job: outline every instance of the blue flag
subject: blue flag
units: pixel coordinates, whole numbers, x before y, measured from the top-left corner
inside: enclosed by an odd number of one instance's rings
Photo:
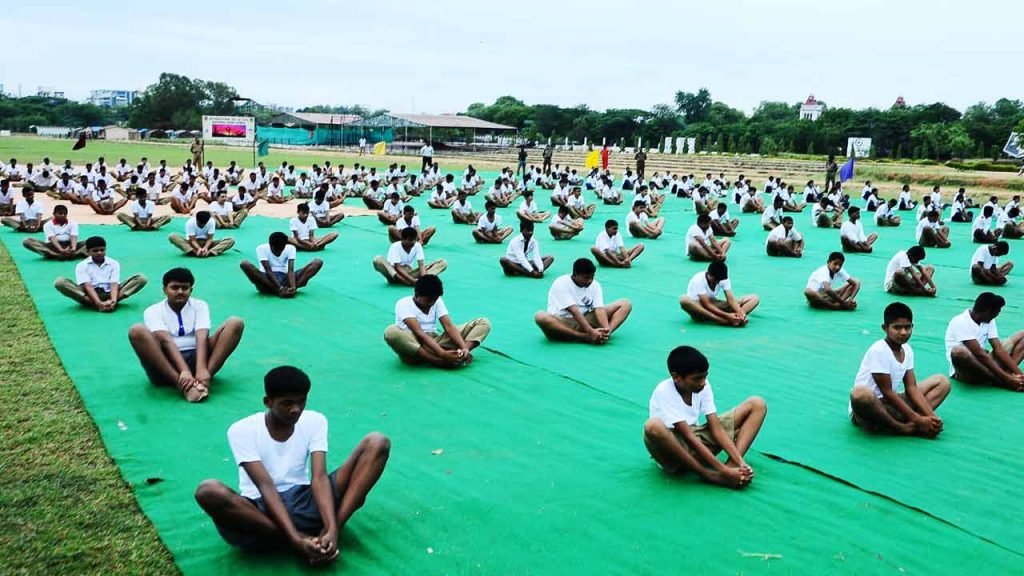
[[[840,168],[839,173],[840,181],[845,182],[854,179],[854,157],[851,156],[847,163],[846,163]]]

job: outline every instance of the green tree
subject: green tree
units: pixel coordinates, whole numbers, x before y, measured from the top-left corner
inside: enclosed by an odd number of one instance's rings
[[[677,91],[675,95],[675,102],[677,111],[683,114],[684,118],[687,123],[700,122],[706,119],[710,112],[712,104],[712,99],[709,91],[705,88],[701,88],[695,93]]]

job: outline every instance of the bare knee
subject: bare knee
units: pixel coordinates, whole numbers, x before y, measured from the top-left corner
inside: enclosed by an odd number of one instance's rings
[[[244,321],[239,317],[235,316],[231,316],[224,321],[223,327],[228,330],[237,331],[240,335],[244,330]]]
[[[767,403],[761,396],[752,396],[745,401],[745,402],[753,414],[766,415],[767,411]]]
[[[363,441],[365,450],[371,454],[386,459],[390,456],[391,442],[389,438],[383,434],[378,432],[372,432],[365,437]]]
[[[667,430],[667,429],[662,421],[656,418],[650,418],[645,422],[644,429],[644,437],[650,439],[662,437]]]
[[[875,402],[876,398],[873,392],[869,388],[862,386],[857,386],[850,392],[850,401],[853,406],[863,406]]]
[[[209,511],[216,510],[223,507],[234,494],[220,480],[208,479],[201,482],[197,488],[194,495],[196,501],[204,510]]]
[[[543,327],[547,324],[547,318],[548,314],[545,312],[536,312],[534,318],[534,320],[537,325]]]
[[[138,323],[130,326],[128,333],[129,340],[134,343],[149,337],[151,333],[147,327],[144,324]]]

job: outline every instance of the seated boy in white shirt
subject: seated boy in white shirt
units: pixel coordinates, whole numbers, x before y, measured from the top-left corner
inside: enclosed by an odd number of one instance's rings
[[[533,198],[534,194],[530,189],[523,192],[523,199],[518,208],[516,213],[519,220],[530,220],[536,223],[544,222],[551,214],[546,211],[539,211],[536,203]]]
[[[874,233],[866,235],[863,229],[863,223],[861,220],[861,211],[859,207],[854,206],[849,208],[848,214],[849,219],[841,225],[840,232],[841,245],[844,252],[851,253],[871,253],[873,250],[873,243],[878,240],[878,235]]]
[[[290,298],[295,296],[299,288],[303,288],[322,269],[323,261],[317,258],[312,259],[309,263],[297,270],[295,268],[296,248],[288,242],[288,237],[285,233],[278,231],[270,234],[267,243],[257,246],[256,255],[259,267],[246,260],[241,261],[240,268],[261,294],[274,295],[284,298]]]
[[[651,456],[662,470],[673,475],[695,472],[704,482],[732,488],[744,488],[754,479],[754,471],[743,459],[762,427],[768,409],[763,399],[755,396],[748,398],[734,408],[719,415],[714,400],[712,389],[707,379],[710,366],[708,359],[696,349],[688,346],[680,346],[670,352],[667,362],[669,378],[659,383],[652,394],[649,404],[649,418],[644,426],[644,443]],[[724,463],[718,459],[718,453],[725,451],[727,459]],[[705,422],[698,424],[702,416]]]
[[[453,368],[466,366],[473,361],[472,351],[487,337],[491,329],[490,323],[485,317],[477,318],[461,325],[454,324],[442,299],[443,285],[439,276],[427,274],[418,278],[414,284],[414,294],[398,300],[395,306],[395,322],[384,331],[384,340],[403,362],[414,364],[425,362],[438,367]]]
[[[7,179],[0,179],[0,217],[8,217],[13,215],[15,210],[14,191]]]
[[[188,216],[198,203],[200,196],[192,190],[188,184],[182,182],[174,191],[171,196],[169,204],[174,212]],[[211,186],[211,193],[216,195],[217,189]]]
[[[165,299],[145,309],[143,323],[133,325],[129,330],[129,341],[151,383],[158,386],[175,386],[189,402],[200,402],[208,396],[210,383],[236,348],[242,336],[244,324],[240,318],[230,317],[212,334],[209,308],[206,302],[192,297],[195,278],[187,268],[173,268],[165,273],[162,280]]]
[[[292,235],[288,242],[301,251],[320,251],[338,238],[338,232],[331,232],[320,238],[316,238],[315,232],[318,228],[317,222],[310,214],[308,203],[301,203],[296,206],[297,216],[292,218],[288,224]]]
[[[486,212],[477,219],[476,226],[471,232],[476,242],[487,244],[500,244],[514,232],[511,226],[502,228],[502,219],[500,215],[496,213],[497,205],[492,201],[488,200],[485,205]],[[465,191],[460,191],[460,194],[465,194]]]
[[[586,258],[581,258],[574,261],[572,275],[562,275],[554,281],[548,293],[548,309],[535,313],[534,321],[548,339],[558,341],[573,341],[599,345],[607,343],[613,334],[627,319],[633,306],[628,299],[620,299],[605,306],[601,285],[594,279],[596,267],[592,261]]]
[[[843,208],[836,208],[828,197],[823,195],[819,199],[818,203],[813,205],[811,210],[812,220],[815,227],[824,228],[840,228],[843,222],[844,212]]]
[[[456,198],[439,198],[443,196],[442,189],[442,185],[438,184],[435,190],[432,194],[432,200],[436,194],[440,196],[435,205],[431,204],[431,207],[440,208],[451,207],[451,213],[452,219],[455,224],[460,224],[475,225],[480,217],[480,213],[474,212],[472,205],[465,191],[459,191]]]
[[[23,199],[17,202],[14,208],[14,216],[0,218],[0,223],[13,229],[18,232],[29,233],[36,233],[41,231],[45,222],[44,218],[45,206],[42,202],[35,199],[34,192],[26,188],[22,188]]]
[[[388,226],[394,225],[396,221],[400,218],[403,212],[404,204],[398,192],[392,192],[383,203],[381,209],[377,211],[377,215],[379,222]]]
[[[238,228],[248,215],[248,209],[243,208],[236,212],[233,204],[227,201],[227,193],[223,190],[216,192],[215,201],[208,206],[208,209],[216,223],[216,227],[224,229],[234,229]]]
[[[132,275],[122,283],[120,279],[120,265],[116,260],[106,257],[106,242],[102,237],[94,236],[86,239],[85,246],[89,257],[75,266],[75,281],[63,277],[56,280],[55,287],[58,292],[84,306],[103,312],[113,312],[120,303],[143,288],[148,280],[141,274]]]
[[[809,304],[813,308],[829,310],[855,310],[857,306],[856,297],[859,292],[861,283],[844,270],[845,256],[840,252],[832,252],[828,257],[826,265],[814,271],[810,276],[804,290],[804,294]]]
[[[732,219],[728,212],[728,205],[723,202],[718,204],[714,210],[710,212],[711,222],[711,226],[713,234],[721,236],[732,237],[736,235],[736,230],[740,223],[738,219]]]
[[[766,208],[761,214],[761,222],[764,230],[770,232],[782,223],[782,219],[784,215],[784,209],[783,211],[784,202],[782,198],[776,197],[773,201],[772,205]]]
[[[97,214],[104,215],[109,215],[113,214],[127,203],[128,199],[124,198],[115,201],[113,195],[113,191],[107,187],[106,181],[101,179],[97,181],[92,196],[86,199],[87,203]]]
[[[68,260],[87,256],[85,245],[78,243],[78,224],[68,219],[67,206],[58,204],[53,210],[53,218],[46,221],[43,227],[45,241],[41,241],[35,238],[28,238],[23,241],[23,247],[48,259],[63,260]]]
[[[582,218],[578,218],[574,219],[570,214],[568,207],[561,206],[549,225],[549,230],[552,236],[556,240],[567,240],[573,238],[582,232],[584,228],[584,222]]]
[[[973,242],[978,243],[989,244],[997,241],[1002,234],[1002,230],[992,230],[991,225],[994,214],[994,208],[990,205],[986,205],[982,210],[981,214],[975,219],[972,225],[972,236]]]
[[[331,208],[337,205],[327,198],[327,191],[322,187],[315,194],[313,202],[309,202],[310,213],[317,223],[318,228],[329,228],[334,226],[345,218],[345,213],[339,212],[331,214]],[[338,204],[342,203],[338,200]]]
[[[284,187],[279,176],[273,176],[269,185],[267,188],[264,198],[268,203],[275,204],[281,204],[287,202],[288,199],[284,192]]]
[[[952,245],[949,239],[949,227],[943,225],[939,218],[939,212],[935,210],[927,211],[927,215],[919,221],[916,230],[916,237],[920,246],[927,247],[944,248],[948,248]]]
[[[581,187],[577,186],[572,188],[569,196],[566,201],[566,205],[569,209],[571,215],[576,218],[588,219],[592,217],[596,209],[596,205],[592,203],[587,204],[582,195]]]
[[[1024,331],[1018,331],[1001,343],[995,321],[1006,303],[1003,297],[990,292],[983,292],[976,299],[972,307],[955,317],[949,322],[945,336],[946,357],[950,367],[950,376],[962,382],[978,385],[996,386],[1019,392],[1024,391],[1024,375],[1019,367],[1024,357]]]
[[[535,278],[542,278],[546,270],[552,265],[554,258],[550,256],[541,256],[538,240],[534,237],[534,223],[529,221],[520,221],[520,234],[511,240],[504,257],[500,258],[499,262],[506,276],[525,276]]]
[[[732,241],[728,239],[719,240],[715,239],[711,227],[711,216],[705,213],[697,216],[696,223],[688,228],[684,241],[686,254],[691,260],[700,261],[724,261]]]
[[[1024,224],[1020,220],[1020,208],[1014,206],[1005,209],[997,220],[997,229],[1002,231],[1002,237],[1006,239],[1019,239],[1024,237]]]
[[[627,249],[621,236],[618,223],[614,219],[610,219],[605,222],[604,229],[596,237],[595,244],[591,249],[592,254],[602,266],[621,268],[631,268],[632,262],[642,254],[645,248],[641,242],[632,247]]]
[[[228,429],[228,439],[238,470],[240,495],[217,479],[204,480],[197,488],[194,499],[210,517],[224,540],[246,552],[262,553],[271,550],[291,549],[311,566],[328,564],[339,556],[338,535],[353,514],[361,507],[384,470],[389,456],[390,441],[378,432],[366,435],[338,469],[327,474],[328,424],[324,415],[305,408],[310,388],[309,377],[296,367],[280,366],[269,371],[264,378],[264,404],[268,410],[239,420]]]
[[[439,183],[434,186],[426,204],[431,208],[440,209],[447,209],[452,207],[456,200],[456,196],[449,196],[445,191],[443,184]],[[459,191],[458,197],[464,200],[467,196],[464,191]],[[457,221],[455,223],[466,223]]]
[[[626,218],[627,230],[631,237],[656,239],[662,235],[665,222],[664,218],[656,218],[652,221],[647,212],[647,207],[643,201],[637,200],[632,204],[632,208]]]
[[[868,350],[863,358],[850,394],[849,405],[850,418],[853,424],[868,432],[935,438],[943,431],[943,421],[935,413],[935,409],[943,402],[950,391],[949,379],[938,373],[918,382],[914,368],[914,353],[908,342],[913,332],[913,317],[911,309],[905,303],[893,302],[885,308],[883,318],[885,338],[874,343]]]
[[[401,231],[407,228],[411,228],[417,231],[419,242],[424,246],[426,246],[437,230],[433,227],[421,228],[420,220],[413,206],[409,205],[405,205],[402,210],[402,215],[397,220],[394,225],[388,227],[388,234],[391,242],[399,241],[401,237]]]
[[[234,246],[234,241],[231,237],[220,240],[214,240],[216,224],[209,211],[198,211],[196,215],[188,219],[185,226],[185,238],[176,233],[171,233],[168,238],[171,244],[179,249],[188,256],[203,258],[218,256]]]
[[[901,217],[895,214],[897,203],[897,199],[890,199],[886,202],[881,203],[875,212],[875,222],[878,227],[899,227],[901,223]]]
[[[149,201],[146,191],[142,189],[135,190],[135,200],[130,204],[128,213],[119,212],[115,215],[119,221],[127,226],[133,231],[154,231],[167,224],[172,220],[171,216],[166,216],[154,217],[155,202]]]
[[[900,251],[893,256],[888,263],[883,284],[886,292],[899,295],[913,295],[934,297],[938,291],[933,279],[934,271],[933,266],[924,266],[920,264],[926,258],[926,252],[922,246],[913,246],[905,251]]]
[[[428,274],[437,276],[447,268],[447,263],[443,258],[432,262],[428,265],[424,263],[425,257],[422,245],[419,243],[417,231],[412,228],[402,229],[400,241],[392,243],[386,256],[376,256],[373,260],[374,269],[384,276],[389,284],[403,284],[407,286],[414,286],[418,278]]]
[[[1008,275],[1015,265],[1011,262],[1000,263],[999,258],[1008,254],[1010,245],[1005,241],[1001,240],[991,245],[978,247],[972,258],[971,265],[971,277],[974,284],[1000,286],[1005,285],[1008,280]]]
[[[739,327],[747,325],[749,320],[748,316],[760,303],[759,296],[752,294],[743,296],[738,299],[733,295],[727,265],[721,261],[712,261],[706,271],[696,273],[688,283],[687,290],[680,298],[680,306],[694,320],[700,322],[713,322],[724,326]],[[724,300],[719,298],[724,296]]]

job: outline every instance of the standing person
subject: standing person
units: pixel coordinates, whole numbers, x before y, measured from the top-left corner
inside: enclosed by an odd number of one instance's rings
[[[358,143],[359,147],[359,151],[358,155],[361,156],[365,155],[367,146],[367,141],[365,137],[360,137]]]
[[[826,173],[826,179],[824,189],[827,190],[832,190],[836,183],[836,179],[839,167],[835,160],[835,155],[830,153],[825,167]]]
[[[636,162],[636,169],[637,177],[642,180],[644,179],[645,171],[645,163],[647,158],[647,154],[646,150],[641,148],[637,152],[634,157]]]
[[[421,149],[421,158],[422,162],[421,167],[421,172],[425,172],[433,165],[433,159],[432,161],[434,150],[431,143],[425,142]]]
[[[203,141],[196,135],[190,147],[190,151],[192,155],[192,165],[198,167],[203,165],[204,147]]]
[[[602,145],[601,156],[601,161],[602,171],[607,171],[609,163],[610,149],[606,143]]]
[[[542,171],[546,173],[551,169],[553,154],[553,145],[549,142],[544,149],[542,154],[543,162]]]
[[[526,166],[528,157],[525,145],[521,144],[517,155],[517,169],[516,173],[517,177],[521,173],[525,182],[528,174]]]
[[[384,471],[390,452],[390,441],[380,433],[370,433],[360,441],[341,467],[328,474],[326,468],[328,445],[328,422],[322,414],[305,409],[311,385],[309,377],[296,367],[279,366],[265,374],[263,403],[267,410],[235,422],[228,430],[227,436],[238,470],[240,495],[218,480],[204,480],[195,491],[196,502],[211,518],[225,542],[248,552],[290,549],[312,565],[326,564],[338,558],[338,535],[355,512],[363,506],[368,495]]]

